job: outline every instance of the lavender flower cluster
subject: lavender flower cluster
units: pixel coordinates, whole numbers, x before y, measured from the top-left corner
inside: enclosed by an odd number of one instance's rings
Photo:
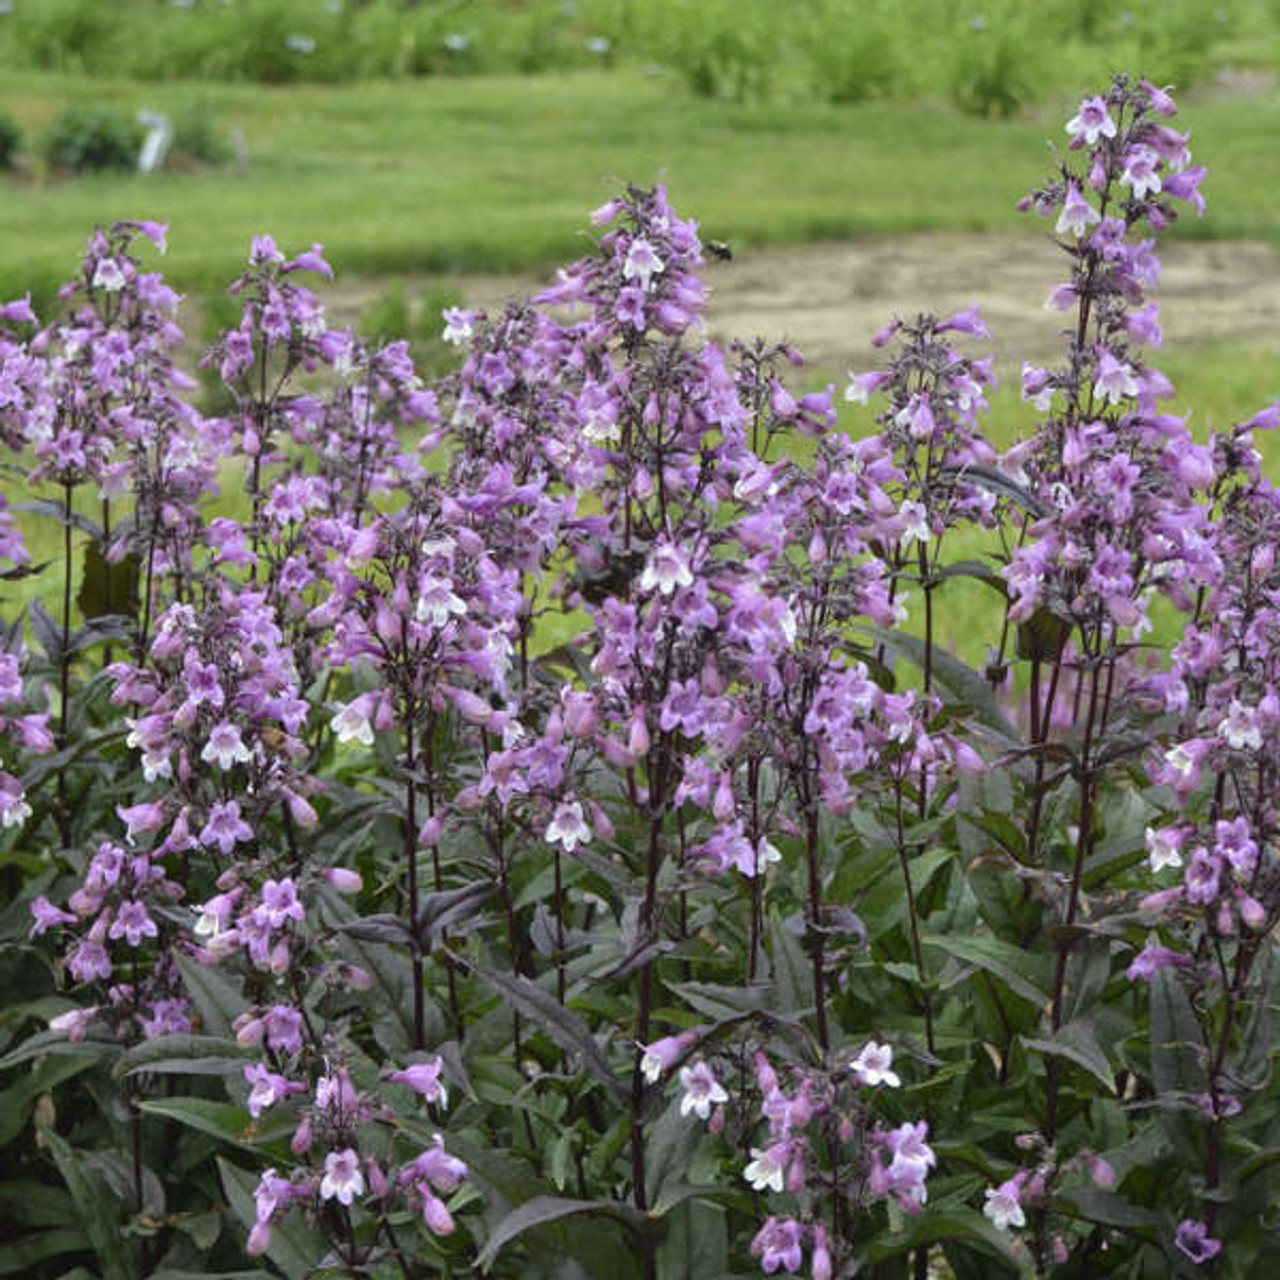
[[[223,1091],[254,1131],[288,1134],[257,1182],[246,1250],[271,1257],[284,1224],[303,1214],[346,1273],[439,1260],[453,1238],[497,1249],[539,1222],[496,1226],[523,1201],[485,1165],[484,1143],[522,1144],[537,1165],[536,1125],[618,1136],[607,1163],[570,1141],[578,1187],[653,1223],[676,1202],[653,1157],[659,1112],[680,1122],[704,1173],[751,1186],[748,1251],[762,1267],[830,1280],[930,1208],[930,1179],[974,1160],[932,1082],[955,1079],[963,1050],[951,989],[1004,971],[977,950],[937,965],[939,911],[986,933],[962,874],[932,879],[994,766],[1017,780],[1025,805],[980,855],[1020,890],[1048,973],[1045,1012],[1020,1033],[988,1047],[1003,1083],[1011,1055],[1041,1053],[1018,1140],[977,1161],[979,1180],[944,1183],[1006,1263],[1050,1269],[1097,1248],[1113,1216],[1061,1212],[1083,1183],[1109,1196],[1135,1161],[1096,1155],[1071,1100],[1069,1067],[1112,1074],[1075,987],[1146,980],[1204,1036],[1189,1092],[1157,1101],[1201,1123],[1204,1172],[1166,1246],[1195,1265],[1213,1260],[1232,1123],[1264,1086],[1240,1065],[1280,899],[1276,852],[1280,702],[1280,501],[1261,471],[1252,433],[1280,425],[1277,407],[1202,445],[1164,405],[1173,389],[1156,368],[1155,237],[1202,194],[1167,91],[1121,77],[1079,107],[1056,176],[1022,203],[1053,224],[1072,271],[1049,305],[1071,315],[1062,366],[1022,370],[1040,428],[1001,455],[980,433],[995,378],[979,311],[895,320],[874,340],[885,366],[852,377],[844,399],[877,406],[877,433],[855,436],[838,427],[834,392],[789,392],[790,347],[707,342],[701,241],[660,189],[628,189],[594,213],[595,248],[533,301],[444,317],[461,366],[433,387],[421,382],[404,342],[373,349],[329,324],[305,277],[333,275],[318,246],[290,260],[264,235],[232,288],[242,317],[203,357],[222,382],[226,415],[203,416],[178,365],[177,296],[139,261],[140,239],[163,251],[165,228],[132,221],[95,234],[58,320],[42,326],[26,300],[0,309],[0,433],[25,486],[45,486],[66,539],[64,615],[48,621],[45,665],[15,630],[0,666],[0,818],[51,866],[30,893],[31,936],[49,935],[64,1005],[40,1036],[124,1053],[223,1039]],[[973,529],[1002,541],[1003,563],[981,575],[1007,598],[998,642],[966,693],[992,695],[986,714],[962,705],[935,620],[948,540]],[[137,576],[137,610],[116,601],[116,627],[72,629],[73,530]],[[1148,866],[1099,864],[1114,797],[1141,789]],[[879,857],[899,904],[887,924],[852,911],[873,880],[847,873],[853,855]],[[1142,641],[1161,597],[1186,623],[1165,664]],[[106,778],[76,770],[97,698]],[[29,561],[11,510],[0,507],[0,556],[19,569]],[[645,1276],[658,1274],[657,1235],[635,1226]],[[233,478],[244,482],[238,517],[210,503]],[[912,993],[906,1020],[874,1011],[904,987]],[[127,1074],[135,1128],[149,1075]],[[35,757],[65,753],[56,786]],[[1124,875],[1105,907],[1092,897],[1110,874]],[[485,1103],[520,1098],[497,1120]]]

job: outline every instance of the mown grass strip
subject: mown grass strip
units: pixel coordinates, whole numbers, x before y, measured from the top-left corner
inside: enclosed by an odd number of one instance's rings
[[[7,181],[0,209],[0,292],[46,291],[68,275],[91,227],[122,217],[152,217],[172,224],[166,272],[182,287],[202,292],[235,273],[252,236],[268,230],[287,247],[323,242],[341,273],[520,269],[550,265],[577,255],[587,213],[622,181],[667,181],[675,204],[714,237],[743,245],[952,229],[999,229],[1021,225],[1013,202],[1043,177],[1052,161],[1042,140],[1072,103],[1055,104],[1013,121],[980,120],[941,106],[896,104],[738,103],[692,99],[670,74],[581,72],[556,76],[280,87],[135,83],[27,73],[6,76],[0,87],[0,107],[36,140],[68,103],[103,103],[131,111],[150,107],[178,115],[199,98],[218,131],[242,133],[249,163],[199,172],[62,178],[39,172]],[[1211,217],[1182,223],[1177,234],[1275,238],[1271,194],[1280,183],[1280,92],[1252,99],[1194,103],[1196,161],[1210,164]]]

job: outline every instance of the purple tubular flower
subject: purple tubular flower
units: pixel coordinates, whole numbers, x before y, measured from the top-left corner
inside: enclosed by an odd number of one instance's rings
[[[285,1077],[271,1072],[265,1064],[246,1064],[243,1069],[244,1078],[252,1087],[246,1104],[250,1115],[256,1119],[266,1109],[290,1094],[307,1091],[305,1085],[288,1081]]]
[[[801,1223],[793,1219],[770,1216],[753,1239],[751,1250],[753,1256],[760,1258],[762,1270],[769,1275],[783,1268],[788,1272],[798,1272],[802,1262],[802,1244],[804,1228]]]
[[[38,320],[31,306],[31,296],[29,292],[22,298],[0,305],[0,321],[15,323],[24,323],[37,324]]]
[[[1066,124],[1065,129],[1072,137],[1071,148],[1076,149],[1084,145],[1093,146],[1101,138],[1115,138],[1117,130],[1116,122],[1110,116],[1105,99],[1095,96],[1082,101],[1078,113]]]
[[[407,1068],[390,1073],[386,1078],[391,1082],[407,1086],[421,1095],[429,1102],[447,1106],[447,1090],[440,1078],[444,1066],[442,1058],[438,1057],[433,1061],[413,1064]]]
[[[126,901],[119,908],[108,932],[108,936],[113,939],[124,938],[130,947],[138,947],[144,937],[156,937],[159,930],[147,911],[145,905],[137,901]]]
[[[656,1083],[697,1039],[699,1034],[694,1031],[686,1031],[673,1036],[663,1038],[642,1047],[641,1070],[646,1080],[651,1084]]]
[[[329,263],[322,256],[322,244],[313,244],[310,250],[304,252],[285,264],[281,269],[282,274],[300,270],[316,273],[324,276],[329,279],[333,278],[333,270]]]
[[[1186,965],[1189,961],[1186,957],[1159,944],[1149,943],[1131,963],[1126,974],[1130,981],[1143,980],[1148,981],[1161,969]]]
[[[60,924],[77,924],[77,916],[52,905],[44,895],[40,895],[30,903],[30,909],[34,922],[29,932],[28,937],[40,936],[53,926]]]
[[[268,1010],[263,1020],[267,1044],[271,1048],[288,1054],[299,1053],[302,1048],[302,1017],[299,1011],[290,1007],[277,1005]]]
[[[468,1167],[463,1161],[445,1152],[443,1135],[433,1134],[432,1145],[401,1170],[398,1179],[401,1183],[415,1183],[428,1182],[437,1190],[446,1194],[453,1192],[468,1173]]]
[[[1209,1236],[1207,1226],[1199,1221],[1186,1219],[1179,1224],[1176,1234],[1176,1243],[1179,1250],[1195,1264],[1201,1265],[1213,1259],[1221,1252],[1223,1247],[1221,1241]]]
[[[964,333],[985,341],[990,339],[990,333],[985,322],[981,317],[978,303],[973,303],[967,308],[937,325],[935,332],[946,332],[951,331]]]
[[[325,1172],[320,1185],[319,1192],[321,1200],[336,1199],[344,1206],[350,1206],[356,1196],[364,1194],[365,1184],[358,1154],[351,1147],[340,1151],[327,1153],[325,1160]]]

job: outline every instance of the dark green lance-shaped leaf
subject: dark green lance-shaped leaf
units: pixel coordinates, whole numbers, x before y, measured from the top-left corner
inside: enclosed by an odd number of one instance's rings
[[[770,924],[770,956],[773,972],[773,982],[777,1008],[799,1012],[813,1007],[812,969],[793,930],[787,928],[783,921],[775,916]],[[800,917],[799,922],[803,931],[804,921]]]
[[[1156,971],[1150,983],[1151,1023],[1151,1052],[1153,1081],[1158,1095],[1168,1096],[1205,1093],[1207,1082],[1201,1054],[1202,1042],[1200,1026],[1189,1001],[1178,980],[1175,968],[1167,967]]]
[[[966,826],[976,827],[982,831],[1016,862],[1026,863],[1025,837],[1021,828],[1007,814],[986,812],[978,807],[961,814],[959,824],[962,828]]]
[[[660,1202],[665,1191],[674,1185],[685,1183],[697,1148],[704,1134],[699,1126],[689,1124],[687,1117],[680,1114],[680,1104],[674,1097],[656,1120],[645,1126],[645,1146],[646,1184],[650,1205]]]
[[[81,735],[70,746],[50,755],[38,757],[24,773],[22,777],[23,787],[29,793],[66,770],[71,765],[95,752],[100,748],[122,740],[128,733],[128,729],[113,729],[102,732]]]
[[[1263,948],[1252,974],[1257,984],[1254,1002],[1243,1032],[1234,1064],[1234,1075],[1246,1089],[1264,1089],[1270,1075],[1273,1047],[1271,1001],[1273,962],[1271,948]]]
[[[609,1276],[611,1280],[632,1280],[636,1273],[635,1254],[610,1218],[579,1218],[552,1222],[527,1231],[522,1242],[536,1262],[541,1263],[548,1274],[568,1255],[584,1264],[584,1274]],[[550,1186],[509,1153],[450,1133],[446,1148],[467,1163],[471,1178],[485,1189],[487,1201],[498,1209],[502,1200],[509,1206],[517,1206],[552,1193]],[[434,1126],[401,1117],[396,1126],[427,1146],[434,1140]],[[626,1116],[619,1116],[617,1126],[621,1133],[620,1148],[629,1129]],[[611,1156],[604,1161],[607,1168],[611,1162]],[[610,1146],[606,1136],[602,1147]],[[602,1151],[598,1145],[592,1156]]]
[[[94,1060],[86,1057],[50,1056],[36,1066],[33,1070],[0,1093],[0,1148],[16,1137],[27,1125],[39,1096],[53,1089],[56,1085],[93,1066]]]
[[[122,1077],[144,1071],[165,1074],[220,1075],[240,1072],[243,1062],[256,1059],[255,1053],[240,1046],[232,1039],[214,1036],[175,1034],[144,1041],[125,1052],[113,1067],[116,1077]]]
[[[144,1099],[138,1104],[141,1111],[166,1117],[214,1137],[248,1149],[256,1149],[255,1144],[246,1140],[252,1119],[246,1111],[234,1105],[203,1098],[182,1098]]]
[[[33,1275],[43,1274],[37,1264],[51,1258],[70,1253],[82,1253],[93,1247],[86,1233],[79,1226],[58,1228],[24,1236],[15,1240],[7,1240],[0,1250],[0,1276],[17,1276],[22,1280]]]
[[[1040,520],[1050,514],[1050,509],[1028,489],[994,467],[976,463],[969,464],[944,466],[938,470],[938,479],[951,484],[964,483],[971,484],[1008,501]]]
[[[77,598],[82,617],[87,620],[108,616],[136,616],[139,606],[138,586],[139,574],[139,561],[137,556],[130,554],[116,562],[108,563],[99,542],[91,540],[85,544],[80,589]]]
[[[547,1033],[562,1049],[578,1055],[589,1075],[608,1090],[619,1103],[630,1105],[630,1093],[610,1067],[597,1041],[585,1023],[572,1011],[559,1003],[554,997],[525,977],[509,975],[470,964],[473,971],[491,988]]]
[[[103,642],[131,640],[133,633],[128,619],[114,615],[87,620],[84,625],[73,632],[69,646],[69,652],[76,654],[84,652]]]
[[[1001,1232],[979,1212],[959,1205],[940,1208],[908,1220],[899,1232],[883,1232],[870,1243],[866,1251],[866,1260],[873,1263],[883,1263],[912,1249],[941,1240],[968,1239],[985,1245],[998,1257],[1013,1263],[1010,1232]]]
[[[726,1212],[722,1206],[692,1200],[676,1205],[669,1215],[667,1237],[658,1255],[658,1273],[666,1280],[702,1280],[706,1277],[723,1277],[728,1265],[728,1236]]]
[[[175,960],[187,990],[200,1016],[201,1027],[205,1032],[217,1036],[230,1036],[232,1022],[249,1007],[238,989],[219,969],[206,966],[180,952],[175,952]]]
[[[412,940],[412,935],[408,926],[399,916],[389,913],[377,913],[351,920],[339,926],[342,933],[361,942],[369,942],[401,946],[408,946]]]
[[[1064,1024],[1052,1037],[1043,1039],[1022,1037],[1024,1047],[1040,1053],[1063,1057],[1088,1071],[1114,1094],[1116,1087],[1115,1078],[1105,1053],[1102,1049],[1090,1024],[1082,1019]]]
[[[102,531],[98,523],[86,516],[73,510],[68,511],[62,502],[49,499],[31,499],[11,503],[9,509],[41,515],[64,526],[68,524],[95,539],[101,541]]]
[[[90,1039],[77,1042],[69,1041],[66,1034],[45,1030],[35,1034],[0,1059],[0,1072],[40,1056],[51,1055],[87,1058],[92,1060],[111,1061],[120,1055],[121,1050],[118,1044]]]
[[[1016,650],[1019,657],[1025,660],[1052,663],[1058,658],[1071,632],[1071,624],[1049,609],[1042,607],[1036,609],[1030,618],[1020,621],[1017,626]]]
[[[483,1270],[487,1270],[505,1246],[525,1231],[572,1216],[581,1215],[604,1216],[616,1221],[631,1234],[637,1235],[650,1225],[647,1215],[627,1204],[605,1200],[577,1200],[546,1196],[539,1196],[516,1207],[495,1228],[477,1259],[477,1265]]]
[[[1055,1198],[1053,1207],[1059,1211],[1087,1221],[1138,1233],[1149,1239],[1154,1239],[1163,1219],[1158,1212],[1129,1202],[1115,1192],[1093,1187],[1075,1188]]]
[[[325,1248],[323,1235],[309,1229],[297,1213],[287,1215],[272,1223],[271,1239],[265,1254],[290,1280],[306,1280],[317,1264]],[[246,1228],[251,1230],[257,1220],[253,1193],[259,1181],[255,1176],[219,1157],[217,1162],[223,1186],[231,1206]]]
[[[965,578],[978,581],[995,591],[1003,598],[1007,598],[1007,583],[997,569],[983,561],[967,560],[952,563],[936,571],[933,575],[934,581],[942,581],[957,578]]]
[[[421,897],[418,921],[419,935],[425,948],[430,949],[441,932],[475,915],[481,906],[496,891],[496,885],[490,881],[472,883],[461,888],[425,894]]]
[[[216,1209],[211,1211],[175,1214],[170,1220],[171,1225],[190,1237],[199,1249],[206,1251],[214,1246],[222,1231],[222,1213]]]
[[[696,982],[673,984],[672,989],[697,1012],[717,1024],[736,1020],[772,1007],[771,995],[772,989],[769,985],[738,986]]]
[[[1009,742],[1017,743],[1020,737],[998,706],[991,686],[981,675],[935,643],[932,653],[931,669],[936,682],[954,698],[967,706],[980,722]],[[927,648],[923,639],[900,631],[882,628],[864,623],[860,628],[872,635],[877,642],[894,651],[923,671]]]
[[[44,1142],[53,1158],[77,1208],[80,1221],[96,1255],[101,1271],[102,1280],[134,1280],[142,1272],[130,1255],[121,1232],[121,1207],[110,1191],[103,1177],[84,1162],[63,1138],[52,1130],[42,1129]]]
[[[592,980],[598,984],[620,981],[652,962],[662,955],[674,950],[677,944],[669,940],[651,937],[641,939],[619,960]],[[567,944],[571,943],[572,938],[568,938]]]
[[[1199,1159],[1202,1129],[1199,1115],[1191,1113],[1191,1096],[1207,1093],[1207,1078],[1201,1028],[1187,996],[1179,982],[1176,969],[1168,967],[1155,972],[1150,982],[1150,1048],[1152,1080],[1159,1103],[1157,1117],[1160,1126],[1182,1159]]]
[[[216,1272],[181,1270],[169,1268],[163,1268],[149,1274],[147,1280],[275,1280],[271,1273],[257,1269],[249,1271],[239,1270],[232,1272]]]
[[[64,647],[64,638],[61,626],[51,615],[41,600],[37,598],[31,602],[28,613],[35,639],[50,661],[54,666],[60,662]]]
[[[400,1057],[413,1044],[413,974],[409,959],[403,950],[375,941],[364,942],[345,932],[346,927],[357,919],[349,903],[332,888],[325,886],[317,890],[326,922],[342,931],[343,957],[372,977],[375,986],[367,1005],[375,1012],[373,1029],[380,1045],[390,1055]],[[445,1035],[443,1018],[434,1002],[424,999],[427,1043],[434,1043]]]
[[[1010,991],[1041,1008],[1049,1003],[1048,991],[1032,979],[1036,976],[1035,970],[1041,967],[1037,959],[1022,948],[984,935],[966,936],[932,935],[922,938],[923,946],[937,947],[961,961],[981,968],[1003,983]]]
[[[1257,1152],[1242,1162],[1236,1172],[1236,1179],[1240,1185],[1246,1184],[1250,1179],[1280,1163],[1280,1145]]]
[[[72,1225],[78,1223],[73,1201],[65,1189],[27,1180],[11,1180],[0,1184],[0,1219],[12,1226],[51,1227]]]
[[[18,565],[0,573],[0,581],[16,581],[39,575],[52,564],[52,560],[48,560],[35,564]]]

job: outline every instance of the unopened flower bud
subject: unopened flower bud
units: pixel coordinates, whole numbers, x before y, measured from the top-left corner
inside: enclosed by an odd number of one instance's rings
[[[321,877],[340,893],[347,894],[358,893],[362,887],[362,878],[358,872],[345,868],[337,867],[325,868],[320,873]]]
[[[340,976],[343,983],[349,990],[360,991],[366,991],[372,988],[373,982],[371,975],[364,969],[358,966],[345,964],[340,968]]]
[[[444,1203],[422,1184],[418,1184],[423,1198],[423,1219],[429,1230],[438,1235],[449,1235],[455,1230],[455,1222]]]
[[[610,841],[614,839],[615,829],[610,819],[602,807],[594,801],[587,801],[587,810],[592,828],[601,840]]]
[[[1246,927],[1254,931],[1259,931],[1265,927],[1267,918],[1266,911],[1258,901],[1250,895],[1242,893],[1238,902],[1238,908],[1241,920]]]
[[[825,1230],[820,1226],[814,1226],[813,1231],[813,1249],[811,1269],[811,1280],[832,1280],[833,1268]]]
[[[370,1192],[375,1196],[381,1198],[387,1196],[392,1186],[378,1161],[371,1157],[367,1157],[365,1163],[365,1169]]]
[[[638,759],[647,755],[650,745],[650,739],[643,707],[637,707],[633,712],[629,732],[627,747],[630,753]]]
[[[312,1143],[312,1127],[310,1117],[304,1116],[291,1138],[290,1146],[293,1153],[300,1156],[309,1150]]]
[[[728,822],[733,816],[735,809],[735,804],[728,771],[723,771],[720,776],[717,788],[713,799],[712,810],[714,816],[720,823]]]
[[[1096,1185],[1101,1189],[1108,1190],[1114,1187],[1116,1179],[1115,1171],[1109,1162],[1091,1152],[1086,1151],[1081,1153],[1082,1159],[1090,1176]]]
[[[606,760],[616,768],[627,769],[634,768],[638,761],[637,756],[621,743],[611,737],[606,737],[601,740],[600,745]]]
[[[265,1032],[265,1024],[262,1019],[242,1014],[233,1024],[236,1034],[237,1043],[242,1047],[252,1047],[258,1045],[262,1042]]]
[[[306,828],[314,827],[318,821],[318,817],[314,808],[305,798],[286,788],[285,795],[290,815],[299,826]]]
[[[1139,914],[1147,918],[1154,918],[1161,915],[1183,897],[1183,886],[1177,886],[1170,889],[1160,891],[1143,897],[1137,905]]]
[[[709,654],[703,664],[700,683],[702,692],[709,697],[716,697],[724,691],[726,683],[722,674],[713,657]]]

